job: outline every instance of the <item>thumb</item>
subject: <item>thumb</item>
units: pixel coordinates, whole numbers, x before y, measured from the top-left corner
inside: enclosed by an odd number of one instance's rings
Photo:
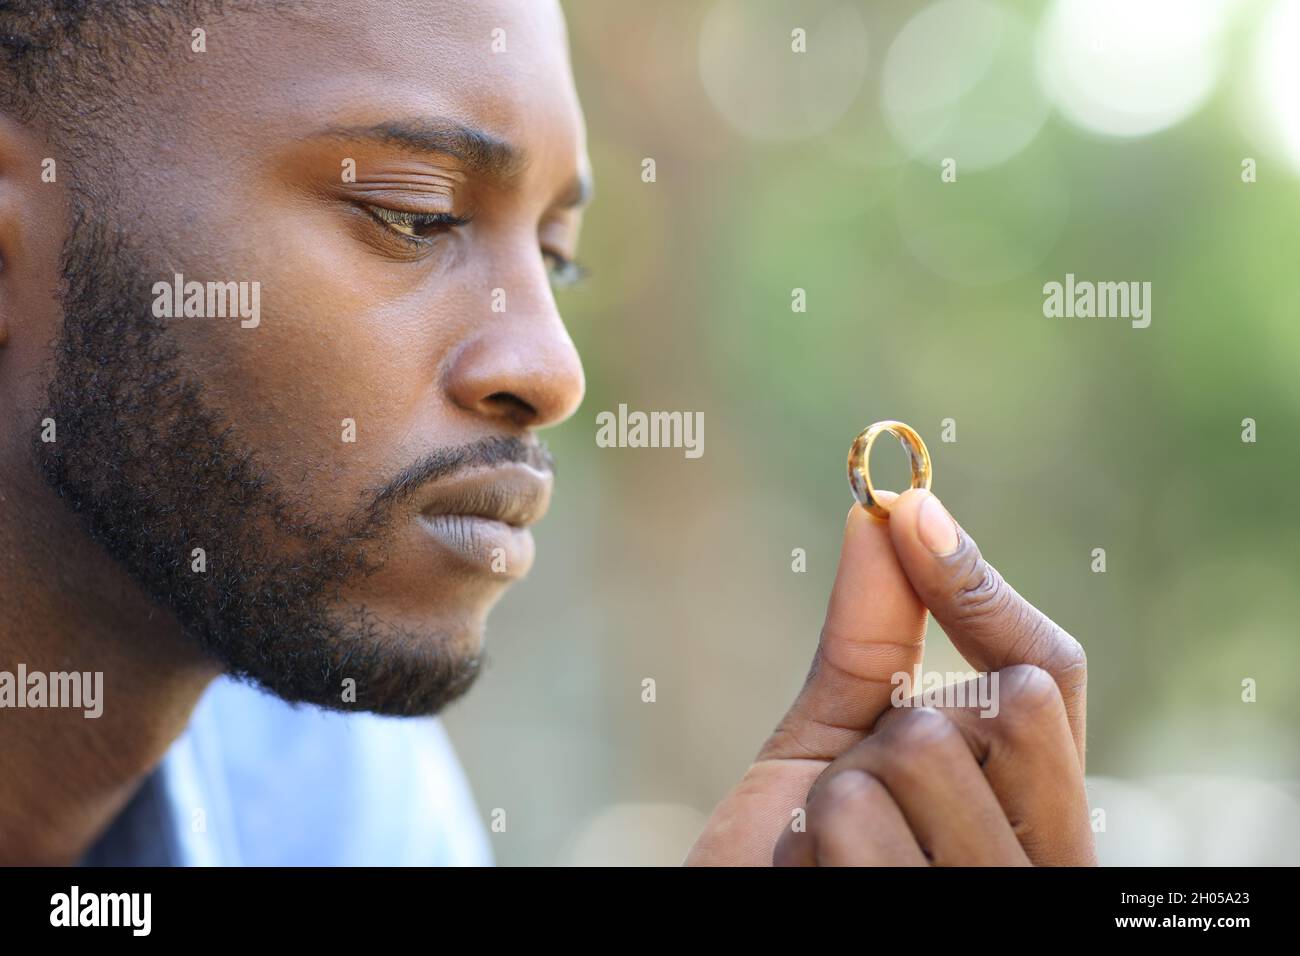
[[[909,490],[892,504],[889,528],[902,566],[915,590],[961,654],[974,668],[991,673],[1016,664],[1034,665],[1050,673],[1060,691],[1081,764],[1083,760],[1086,705],[1086,658],[1080,643],[1017,593],[983,557],[972,538],[957,525],[937,498],[925,490]]]
[[[905,672],[914,678],[923,654],[926,612],[903,571],[890,538],[889,522],[876,518],[855,503],[846,519],[839,565],[819,643],[806,681],[794,704],[761,751],[758,759],[809,759],[832,760],[863,737],[880,714],[889,707],[896,673]],[[890,501],[889,492],[880,492],[883,501]]]

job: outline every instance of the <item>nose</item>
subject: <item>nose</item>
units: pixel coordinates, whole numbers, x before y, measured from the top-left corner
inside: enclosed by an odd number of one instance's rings
[[[502,303],[498,312],[485,300],[481,322],[455,355],[446,372],[444,387],[456,405],[477,415],[524,428],[542,428],[564,421],[578,408],[586,388],[579,354],[563,323],[551,289],[545,265],[534,249],[531,258],[534,264],[513,283],[494,288],[491,302]]]

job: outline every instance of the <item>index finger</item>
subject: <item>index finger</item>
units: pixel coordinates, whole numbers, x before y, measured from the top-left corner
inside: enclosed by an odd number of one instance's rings
[[[915,591],[960,652],[976,669],[992,672],[1017,664],[1032,664],[1050,673],[1060,689],[1081,769],[1084,762],[1086,702],[1086,657],[1081,644],[1015,591],[983,557],[973,539],[959,527],[936,497],[925,490],[914,489],[902,494],[891,508],[890,532],[901,565]]]

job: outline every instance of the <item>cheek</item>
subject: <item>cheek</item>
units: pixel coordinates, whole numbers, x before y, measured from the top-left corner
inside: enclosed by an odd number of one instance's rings
[[[360,496],[430,449],[426,437],[452,414],[438,385],[438,368],[461,334],[447,314],[455,311],[458,298],[451,290],[434,305],[407,286],[421,267],[383,262],[335,224],[334,230],[303,230],[299,233],[247,234],[230,256],[221,276],[260,283],[260,321],[256,328],[242,328],[237,319],[188,320],[177,327],[185,353],[204,390],[206,400],[224,415],[237,442],[270,468],[286,491],[308,487],[314,513],[342,514],[355,506]]]

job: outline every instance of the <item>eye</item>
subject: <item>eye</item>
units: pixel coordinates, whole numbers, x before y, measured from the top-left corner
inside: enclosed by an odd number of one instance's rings
[[[589,272],[583,265],[552,250],[543,249],[542,254],[547,264],[549,277],[553,288],[560,289],[571,288],[579,284],[588,277]]]
[[[393,233],[414,244],[427,245],[446,232],[469,223],[471,218],[458,216],[448,213],[424,213],[393,209],[362,203],[363,208],[376,220]]]

